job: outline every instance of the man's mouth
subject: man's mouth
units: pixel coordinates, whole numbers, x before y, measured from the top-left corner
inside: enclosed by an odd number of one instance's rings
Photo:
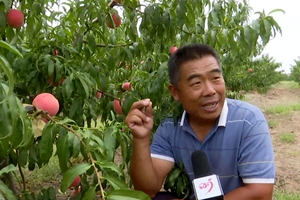
[[[218,103],[219,102],[215,102],[213,103],[209,103],[201,106],[205,109],[211,109],[216,107]]]

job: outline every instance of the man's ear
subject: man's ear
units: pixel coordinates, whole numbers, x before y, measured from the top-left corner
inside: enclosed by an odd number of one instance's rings
[[[168,88],[171,94],[176,101],[179,101],[179,93],[178,95],[179,92],[176,86],[172,85],[173,84],[169,84]]]

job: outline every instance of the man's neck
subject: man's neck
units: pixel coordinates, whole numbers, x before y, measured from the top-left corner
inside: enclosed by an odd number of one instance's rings
[[[203,142],[205,138],[210,131],[214,126],[217,120],[206,120],[194,118],[188,115],[187,118],[190,125],[193,130],[197,136],[200,141]]]

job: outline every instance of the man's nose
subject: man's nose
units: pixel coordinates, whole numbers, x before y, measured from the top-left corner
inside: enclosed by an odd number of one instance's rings
[[[208,81],[206,81],[203,89],[202,95],[205,96],[211,96],[215,94],[216,92],[215,87],[214,89],[214,84],[212,82]]]

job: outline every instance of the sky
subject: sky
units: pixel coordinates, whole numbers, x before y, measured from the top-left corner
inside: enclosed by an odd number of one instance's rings
[[[268,54],[275,59],[276,62],[282,63],[282,68],[280,68],[289,74],[291,66],[295,64],[295,59],[299,60],[300,54],[300,25],[299,27],[300,19],[299,0],[249,0],[250,5],[254,11],[260,11],[265,10],[266,14],[267,13],[274,9],[280,8],[284,10],[285,14],[281,12],[271,14],[278,23],[282,30],[282,35],[277,34],[275,38],[268,43],[263,53]]]

